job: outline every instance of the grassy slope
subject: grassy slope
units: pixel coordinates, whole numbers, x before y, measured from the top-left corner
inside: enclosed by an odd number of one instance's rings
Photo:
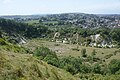
[[[104,76],[95,74],[83,74],[73,75],[76,77],[74,77],[69,73],[61,69],[59,69],[53,66],[49,65],[48,64],[33,57],[29,54],[17,53],[16,50],[17,48],[15,47],[11,48],[8,46],[11,50],[12,49],[11,51],[5,51],[4,47],[0,47],[0,80],[77,80],[75,79],[80,80],[82,78],[84,80],[86,80],[86,77],[90,79],[97,80],[109,80],[107,79],[114,80],[119,80],[119,75],[111,75],[111,78],[108,74],[108,76]],[[59,46],[55,46],[56,43],[52,42],[44,41],[46,40],[40,40],[35,39],[31,40],[26,44],[24,46],[30,49],[35,49],[35,47],[43,45],[44,46],[46,46],[53,50],[57,52],[57,55],[62,56],[69,56],[69,55],[77,57],[78,56],[80,56],[80,51],[73,51],[72,48],[76,48],[76,45],[63,44],[59,43],[61,44]],[[102,57],[103,57],[108,54],[110,54],[119,49],[104,49],[98,48],[84,47],[80,47],[79,45],[79,49],[86,48],[87,50],[87,54],[91,55],[90,54],[94,48],[97,52],[97,56]],[[118,54],[113,56],[109,59],[108,60],[114,59],[118,59],[120,58],[119,54],[120,55],[118,51]],[[12,52],[13,49],[14,52],[14,49],[16,53]],[[104,54],[101,54],[101,52],[104,52]]]
[[[75,80],[75,78],[69,73],[65,71],[52,66],[42,61],[40,61],[28,54],[19,54],[11,52],[4,51],[0,51],[0,80]]]

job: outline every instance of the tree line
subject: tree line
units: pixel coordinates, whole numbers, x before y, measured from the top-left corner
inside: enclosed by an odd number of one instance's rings
[[[24,24],[26,23],[17,22],[13,20],[3,19],[1,17],[0,22],[0,32],[3,33],[5,32],[8,36],[15,35],[19,35],[29,38],[31,38],[44,37],[42,36],[47,34],[47,32],[49,32],[48,28],[40,25],[39,26]]]

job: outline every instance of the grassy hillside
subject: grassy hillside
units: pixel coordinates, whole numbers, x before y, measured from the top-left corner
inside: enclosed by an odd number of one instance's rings
[[[120,76],[119,78],[120,73],[119,70],[120,70],[119,65],[120,65],[120,61],[115,60],[109,64],[108,62],[112,60],[113,59],[118,59],[120,58],[119,56],[120,54],[119,49],[112,48],[110,49],[98,48],[86,47],[73,45],[67,44],[58,43],[46,41],[45,40],[35,39],[28,41],[28,43],[23,45],[25,47],[20,47],[16,45],[14,45],[2,39],[1,38],[0,46],[1,44],[0,51],[0,80],[82,80],[80,79],[85,80],[109,80],[107,79],[114,80],[119,80]],[[39,46],[44,46],[49,48],[53,51],[55,51],[58,57],[59,58],[61,57],[61,59],[58,59],[58,63],[56,61],[57,58],[49,53],[49,50],[48,53],[50,55],[46,55],[44,59],[41,60],[42,55],[37,57],[37,56],[34,55],[36,53],[40,55],[41,51],[39,54],[40,49],[38,47],[38,51],[33,51]],[[96,62],[94,63],[90,63],[91,61],[92,60],[88,60],[87,64],[84,60],[86,59],[86,61],[88,57],[84,58],[82,57],[81,52],[84,49],[86,49],[87,53],[86,54],[90,56],[94,49],[97,52],[95,56],[96,56],[95,59],[97,58],[101,58]],[[107,59],[104,57],[108,55],[110,55],[111,56]],[[112,74],[108,74],[109,72],[110,69],[110,73],[113,69],[113,73]],[[105,59],[105,62],[102,61],[102,63],[101,63],[101,59],[104,59]],[[57,66],[53,63],[62,64]],[[31,52],[33,53],[33,56],[31,54],[27,54]],[[43,51],[44,54],[44,50],[47,53],[45,48]],[[109,67],[110,68],[106,68],[105,66]],[[72,56],[73,57],[68,57],[68,56]],[[108,63],[108,65],[104,64],[107,63]],[[104,73],[107,71],[107,74]],[[77,57],[80,56],[79,58]],[[111,55],[112,53],[112,57]]]
[[[43,53],[45,52],[38,49],[38,52],[36,49],[36,47],[40,47],[42,46],[47,47],[53,51],[55,51],[59,59],[56,58],[52,56],[48,56],[43,59],[50,64],[51,64],[60,68],[64,69],[72,74],[79,80],[79,79],[86,80],[119,80],[120,78],[120,71],[119,73],[120,65],[120,50],[116,48],[101,48],[87,47],[74,45],[59,43],[51,42],[43,40],[37,39],[32,39],[34,40],[30,40],[27,44],[23,45],[27,48],[31,49],[31,51],[36,51],[39,53],[37,54]],[[87,57],[83,57],[82,54],[81,55],[83,48],[84,50],[85,48]],[[91,54],[94,52],[92,51],[95,51],[95,55]],[[56,64],[58,63],[59,65]],[[115,74],[114,72],[115,70]],[[78,57],[79,56],[81,57]],[[114,73],[111,73],[112,72]]]
[[[102,48],[88,47],[82,46],[75,44],[66,44],[53,42],[47,41],[51,39],[50,37],[52,36],[53,32],[46,27],[34,25],[30,25],[22,23],[15,22],[10,20],[0,19],[0,70],[0,80],[76,80],[76,78],[78,78],[77,80],[108,80],[108,79],[113,80],[119,80],[120,78],[120,50],[118,47],[114,48]],[[118,29],[113,35],[114,39],[119,46],[119,41],[120,37],[116,34],[120,33]],[[27,44],[19,44],[19,39],[22,39],[22,36],[30,40],[26,40]],[[61,30],[62,35],[61,40],[65,35],[67,33],[72,33],[66,30],[67,31]],[[81,35],[84,35],[84,38],[88,36],[87,32],[83,31]],[[72,31],[73,33],[74,35],[74,31]],[[90,33],[89,36],[91,35]],[[113,77],[108,77],[111,76]]]
[[[11,52],[4,51],[0,51],[0,80],[75,80],[75,78],[69,73],[65,71],[52,66],[42,61],[38,60],[30,55],[28,54],[19,54]]]

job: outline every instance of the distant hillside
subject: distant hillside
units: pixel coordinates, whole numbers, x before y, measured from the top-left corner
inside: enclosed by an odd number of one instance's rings
[[[24,39],[27,38],[33,38],[40,37],[38,38],[43,37],[48,33],[46,32],[49,32],[48,28],[40,25],[37,26],[33,25],[29,25],[24,23],[13,21],[15,20],[4,19],[0,18],[0,38],[4,38],[9,40],[10,42],[12,39],[12,43],[14,39],[14,42],[19,42]]]
[[[42,20],[43,24],[45,21],[45,25],[50,26],[50,25],[52,26],[56,26],[67,25],[77,27],[90,28],[94,28],[107,27],[111,28],[120,27],[120,15],[118,14],[96,14],[98,15],[94,14],[90,14],[78,13],[65,13],[61,14],[56,14],[40,15],[34,15],[18,16],[1,16],[2,18],[11,19],[22,22],[34,20],[40,20],[40,23]],[[49,25],[49,22],[53,21],[51,22],[56,21],[58,22],[56,23],[50,23]]]
[[[17,22],[13,20],[4,19],[0,19],[0,28],[1,32],[5,32],[10,35],[13,34],[17,34],[27,37],[35,37],[39,36],[40,37],[43,32],[44,34],[47,30],[47,28],[42,26],[36,26],[30,25],[23,23]]]

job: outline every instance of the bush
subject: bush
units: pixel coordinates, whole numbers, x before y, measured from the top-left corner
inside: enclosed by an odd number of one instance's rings
[[[85,73],[90,73],[91,71],[92,70],[90,65],[88,64],[82,64],[80,67],[80,72]]]
[[[54,44],[54,46],[60,46],[60,44]]]
[[[71,64],[68,64],[64,66],[64,69],[72,74],[78,73],[77,72],[77,71],[75,67]]]
[[[56,57],[58,56],[52,51],[48,48],[44,47],[38,47],[38,49],[37,47],[33,53],[34,56],[41,57],[43,59],[48,55],[52,55]]]
[[[114,74],[118,71],[120,70],[120,60],[115,59],[111,60],[111,61],[108,66],[109,66],[109,69],[112,74]]]
[[[91,54],[92,58],[93,57],[96,55],[96,51],[94,49],[93,52]]]
[[[57,67],[59,66],[59,59],[55,56],[48,54],[44,59],[47,63]]]
[[[72,48],[73,51],[79,51],[79,49],[77,48]]]
[[[101,66],[97,63],[93,66],[93,70],[91,70],[95,73],[101,74]]]
[[[86,50],[87,49],[82,49],[81,52],[82,57],[87,57]]]
[[[82,60],[79,58],[69,57],[65,57],[61,59],[60,60],[60,64],[59,62],[60,66],[58,67],[65,69],[67,71],[68,71],[73,74],[80,72],[80,67],[82,63]]]
[[[108,59],[113,56],[113,54],[109,54],[107,55],[103,58]]]

